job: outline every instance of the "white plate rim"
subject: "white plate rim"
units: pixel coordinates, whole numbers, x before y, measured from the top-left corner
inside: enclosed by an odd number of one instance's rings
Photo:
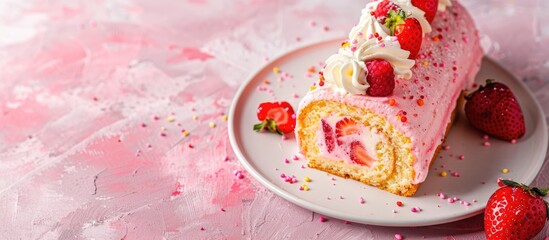
[[[255,78],[259,74],[267,67],[273,63],[297,51],[325,44],[329,42],[334,42],[343,41],[343,38],[333,38],[311,43],[305,43],[291,48],[268,61],[263,64],[249,75],[239,88],[233,98],[229,112],[228,129],[229,140],[235,154],[239,161],[250,174],[264,186],[277,195],[288,201],[308,210],[327,216],[359,223],[379,226],[400,227],[415,227],[437,225],[462,220],[479,214],[484,212],[485,204],[482,205],[478,210],[450,218],[435,219],[430,221],[408,223],[396,223],[388,221],[369,221],[362,218],[358,218],[343,214],[335,210],[317,205],[313,203],[306,201],[278,187],[268,180],[251,165],[247,160],[241,150],[234,131],[235,121],[235,116],[240,98],[245,92],[248,86]],[[543,110],[540,104],[528,86],[514,74],[506,70],[502,65],[485,55],[483,58],[490,62],[501,71],[510,76],[522,87],[533,100],[536,109],[541,115],[545,115]],[[546,156],[544,156],[544,161],[538,161],[534,167],[536,174],[530,175],[522,181],[526,184],[531,184],[539,173],[544,162]],[[545,153],[547,152],[549,141],[549,137],[547,131],[543,131],[542,139]],[[540,116],[541,126],[547,126],[546,118]]]

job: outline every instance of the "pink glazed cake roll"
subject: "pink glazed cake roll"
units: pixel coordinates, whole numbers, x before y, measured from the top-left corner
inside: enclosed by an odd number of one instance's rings
[[[468,12],[457,1],[440,0],[435,19],[430,25],[423,16],[424,12],[412,5],[410,0],[389,0],[402,8],[407,16],[417,18],[423,32],[421,47],[415,59],[409,59],[409,51],[403,50],[396,38],[373,14],[381,1],[369,3],[363,11],[360,21],[351,31],[348,41],[343,43],[338,53],[327,59],[319,84],[312,87],[300,103],[297,116],[296,134],[300,150],[307,158],[309,167],[346,178],[350,178],[401,196],[412,196],[426,179],[430,166],[434,161],[451,126],[457,109],[460,104],[464,90],[471,86],[478,71],[483,54],[479,46],[478,33]],[[394,85],[392,93],[382,97],[369,95],[370,81],[366,81],[368,70],[366,62],[380,59],[390,64],[394,72]]]

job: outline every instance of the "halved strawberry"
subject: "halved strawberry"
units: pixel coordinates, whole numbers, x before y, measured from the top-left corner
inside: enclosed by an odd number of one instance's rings
[[[330,154],[335,148],[335,140],[333,128],[330,125],[330,124],[323,119],[321,120],[322,128],[325,138],[325,142],[327,150]]]
[[[354,134],[359,134],[360,130],[357,124],[353,119],[345,117],[337,122],[335,128],[336,126],[336,136],[338,145],[342,145],[343,143],[339,138],[343,136],[346,136]]]
[[[363,166],[372,167],[375,160],[371,157],[368,154],[364,146],[358,141],[355,141],[351,143],[350,150],[350,156],[351,160],[355,163]]]
[[[257,110],[257,115],[258,119],[263,122],[254,125],[254,131],[258,132],[264,129],[266,129],[271,132],[275,132],[281,134],[293,132],[295,128],[296,122],[296,118],[295,113],[292,107],[289,103],[284,101],[285,102],[266,102],[260,104]]]

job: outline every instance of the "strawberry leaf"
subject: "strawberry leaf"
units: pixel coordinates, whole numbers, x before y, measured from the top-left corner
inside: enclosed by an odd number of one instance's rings
[[[516,187],[522,187],[521,185],[523,184],[520,184],[511,180],[503,179],[501,181],[505,186]]]
[[[545,197],[549,191],[549,189],[548,188],[544,188],[540,189],[536,187],[532,188],[532,189],[538,196]]]
[[[390,34],[394,36],[394,33],[396,26],[400,25],[405,23],[404,19],[406,18],[404,11],[401,10],[397,12],[394,10],[390,10],[387,18],[384,25],[389,29],[390,29]]]

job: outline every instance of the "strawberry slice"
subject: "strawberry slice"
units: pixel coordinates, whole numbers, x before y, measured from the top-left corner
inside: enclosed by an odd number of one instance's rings
[[[337,122],[335,128],[336,126],[336,136],[338,145],[342,145],[344,143],[339,138],[350,135],[357,134],[361,131],[360,130],[357,124],[353,119],[345,117]]]
[[[358,141],[351,142],[350,155],[351,160],[355,163],[363,166],[372,167],[375,160],[369,156],[364,146]]]
[[[295,113],[292,107],[289,103],[284,101],[285,102],[266,102],[260,104],[257,110],[257,119],[263,122],[255,124],[253,129],[258,132],[264,129],[266,129],[271,132],[277,133],[282,135],[285,133],[290,133],[294,131],[296,123],[296,118]]]
[[[322,127],[323,133],[324,131],[325,141],[326,147],[328,152],[331,153],[335,148],[335,138],[333,129],[323,118],[321,121]]]

